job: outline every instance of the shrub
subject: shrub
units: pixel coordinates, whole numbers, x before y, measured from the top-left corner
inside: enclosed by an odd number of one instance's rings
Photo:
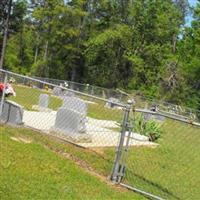
[[[150,141],[154,141],[161,137],[161,135],[163,132],[162,127],[161,129],[161,124],[160,124],[154,120],[145,121],[147,120],[145,120],[143,115],[138,115],[133,119],[132,120],[133,128],[134,132],[138,133],[139,134],[144,135],[148,137]]]

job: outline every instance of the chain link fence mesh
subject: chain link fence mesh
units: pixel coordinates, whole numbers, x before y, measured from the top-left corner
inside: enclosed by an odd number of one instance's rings
[[[191,120],[189,121],[200,123],[200,111],[183,105],[178,105],[174,104],[159,100],[153,100],[149,98],[139,95],[135,95],[134,98],[136,103],[136,107],[138,108],[150,110],[158,110],[164,114],[162,115],[167,115],[172,117],[183,118],[181,119]]]
[[[173,105],[160,102],[153,102],[141,97],[135,98],[136,104],[136,108],[130,113],[128,121],[124,121],[127,108],[125,104],[107,99],[109,97],[102,98],[102,90],[93,92],[100,95],[94,95],[85,88],[74,89],[75,87],[67,86],[43,81],[23,76],[9,72],[2,71],[0,74],[0,82],[3,83],[5,79],[5,73],[17,96],[7,96],[4,102],[0,119],[2,124],[8,125],[14,123],[20,128],[34,130],[46,136],[57,138],[66,142],[72,144],[62,149],[64,153],[68,152],[71,155],[80,158],[96,169],[102,174],[106,176],[110,176],[113,168],[114,158],[121,152],[120,163],[126,167],[121,170],[122,183],[152,194],[164,199],[198,199],[200,195],[200,167],[200,158],[199,154],[200,150],[200,137],[199,112],[188,108]],[[119,143],[123,128],[126,128],[124,135],[125,138],[122,151],[118,149]],[[19,110],[13,109],[11,116],[9,110],[13,106]],[[54,149],[62,151],[57,143]],[[13,114],[17,120],[12,119]],[[74,148],[78,145],[78,149]]]
[[[121,125],[123,118],[125,105],[118,102],[113,102],[109,100],[85,93],[84,90],[74,90],[69,87],[59,86],[56,84],[49,83],[32,78],[5,71],[0,74],[0,82],[3,83],[6,74],[8,80],[7,84],[11,85],[16,93],[16,97],[12,95],[5,97],[2,114],[0,118],[3,125],[13,125],[19,128],[30,129],[48,137],[56,138],[67,143],[68,147],[63,150],[81,159],[99,171],[102,175],[110,176],[113,166],[116,149],[118,145],[121,132]],[[55,147],[56,150],[61,151],[58,147]],[[74,148],[78,146],[78,150]]]
[[[125,160],[126,172],[123,179],[123,183],[149,194],[155,195],[159,199],[198,199],[200,195],[200,158],[199,154],[200,150],[200,125],[196,116],[194,122],[188,115],[180,115],[183,113],[175,113],[171,111],[167,111],[167,116],[164,110],[150,111],[146,105],[144,109],[135,109],[130,118],[130,122],[132,125],[132,130],[130,136],[128,153],[124,150],[123,156]],[[143,141],[144,145],[134,145],[134,140]],[[161,108],[162,105],[158,107]]]
[[[95,86],[88,84],[79,83],[71,81],[54,79],[48,78],[38,77],[34,77],[34,78],[48,83],[52,83],[52,84],[66,87],[70,89],[94,96],[106,99],[113,98],[117,101],[126,103],[129,97],[130,96],[126,93],[118,89],[114,90],[101,87]]]

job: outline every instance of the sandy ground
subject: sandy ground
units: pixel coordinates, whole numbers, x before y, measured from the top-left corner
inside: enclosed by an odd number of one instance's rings
[[[104,120],[99,120],[91,118],[87,118],[86,126],[87,134],[91,135],[92,141],[93,142],[87,143],[77,143],[80,145],[86,147],[108,147],[117,146],[119,141],[120,135],[120,133],[116,131],[115,130],[119,129],[119,125],[114,121]],[[54,111],[50,112],[46,112],[26,111],[25,109],[24,114],[23,121],[25,125],[39,130],[48,134],[50,134],[50,131],[54,125],[56,117],[56,112]],[[154,146],[157,144],[147,141],[147,138],[138,134],[132,133],[131,134],[131,138],[129,142],[131,146]],[[127,137],[126,137],[124,142],[124,146],[125,145],[127,141]],[[128,135],[128,132],[125,134]]]

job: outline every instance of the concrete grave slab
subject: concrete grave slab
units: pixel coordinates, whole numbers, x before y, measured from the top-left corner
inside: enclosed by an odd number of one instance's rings
[[[46,113],[44,112],[24,111],[24,124],[29,127],[39,130],[43,132],[63,139],[63,140],[72,141],[81,146],[86,147],[94,147],[92,148],[101,147],[116,147],[118,144],[120,136],[120,132],[113,129],[119,129],[120,131],[120,127],[115,121],[107,120],[100,120],[92,118],[87,117],[86,128],[86,132],[77,134],[77,136],[73,137],[67,136],[63,130],[56,129],[56,131],[52,130],[55,125],[56,117],[57,113],[54,111]],[[136,133],[132,133],[130,140],[130,146],[142,146],[155,147],[159,145],[155,143],[146,140],[148,139]],[[127,131],[124,145],[126,142],[128,137],[128,133]]]

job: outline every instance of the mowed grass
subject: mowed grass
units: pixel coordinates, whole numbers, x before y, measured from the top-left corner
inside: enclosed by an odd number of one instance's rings
[[[123,181],[135,187],[162,197],[166,199],[199,199],[200,193],[200,187],[199,183],[200,179],[200,159],[199,155],[200,149],[200,134],[199,129],[188,125],[184,125],[177,122],[167,121],[163,126],[165,129],[165,133],[159,141],[159,147],[155,148],[147,147],[130,147],[126,159],[126,174]],[[25,170],[24,176],[29,177],[26,184],[22,181],[21,185],[25,184],[24,195],[29,195],[30,191],[28,187],[34,187],[35,182],[42,184],[42,190],[36,187],[36,192],[45,190],[45,187],[53,187],[51,181],[55,183],[55,188],[60,187],[64,181],[69,180],[68,184],[71,182],[70,177],[66,172],[69,167],[66,161],[59,157],[52,161],[55,156],[49,149],[55,152],[69,153],[77,158],[82,160],[88,164],[99,173],[108,178],[112,169],[115,152],[115,148],[84,149],[79,147],[50,138],[46,135],[22,128],[18,129],[4,126],[0,128],[1,138],[1,152],[0,150],[1,169],[5,173],[1,173],[0,187],[5,191],[12,190],[17,194],[16,190],[18,189],[17,181],[23,178],[23,171]],[[32,144],[26,144],[20,143],[10,140],[9,136],[21,136],[32,140]],[[125,196],[111,196],[110,199],[130,198],[129,194],[120,194]],[[107,199],[107,196],[95,196],[91,199]],[[55,180],[57,176],[62,176],[63,182],[59,179],[60,185]],[[59,190],[55,189],[51,199],[57,195]],[[67,199],[78,199],[79,197],[67,196]],[[46,177],[50,176],[47,183],[43,174],[43,169]],[[133,199],[140,199],[141,197],[134,194]],[[57,167],[57,163],[64,163],[61,168]],[[24,196],[17,199],[26,199],[28,196]],[[64,171],[60,170],[64,164],[68,167],[63,167]],[[49,155],[45,159],[44,152]],[[90,199],[90,196],[86,197],[82,199]],[[16,182],[11,180],[13,176]],[[5,195],[0,188],[1,194]],[[88,185],[89,190],[93,190]],[[64,177],[66,173],[68,178]],[[11,182],[12,188],[8,182]],[[53,163],[51,166],[48,162]],[[39,199],[43,199],[42,195]],[[80,184],[83,182],[80,179]],[[50,171],[53,169],[55,172]],[[43,184],[43,178],[45,180]]]
[[[159,145],[157,148],[141,147],[136,148],[132,146],[129,150],[127,160],[127,169],[126,173],[125,182],[126,182],[146,191],[167,199],[200,199],[200,131],[200,127],[195,127],[191,125],[173,121],[168,119],[163,125],[164,132],[160,140],[158,141]]]
[[[27,110],[32,110],[33,105],[38,105],[39,99],[40,94],[48,94],[50,95],[49,104],[49,108],[54,110],[58,110],[58,109],[63,103],[63,102],[60,98],[52,96],[51,93],[45,90],[41,90],[34,88],[18,85],[13,85],[17,95],[16,97],[10,97],[9,99],[14,101],[21,105]],[[120,109],[110,109],[105,107],[105,102],[98,100],[89,98],[85,96],[79,96],[81,95],[77,96],[81,98],[84,100],[92,101],[96,103],[97,104],[88,104],[88,117],[91,117],[97,119],[109,120],[113,120],[119,122],[121,122],[123,117],[123,111]]]
[[[27,110],[32,110],[32,106],[34,105],[38,105],[39,101],[39,98],[40,94],[50,94],[49,92],[44,90],[40,90],[38,89],[25,86],[17,85],[13,85],[13,87],[17,95],[15,96],[17,97],[10,97],[9,99],[14,101],[21,105]],[[50,96],[49,103],[49,108],[55,110],[56,110],[62,105],[62,101],[58,98]]]
[[[170,120],[166,120],[163,124],[163,128],[164,132],[161,138],[157,141],[160,145],[156,148],[146,147],[130,147],[126,159],[127,164],[126,167],[126,175],[123,181],[135,187],[162,197],[168,199],[199,199],[200,195],[200,128],[189,125],[183,123]],[[70,145],[62,144],[48,140],[43,135],[42,142],[51,146],[52,148],[68,152],[87,162],[95,169],[102,174],[106,176],[110,175],[112,169],[114,156],[115,156],[115,148],[109,148],[93,149],[98,152],[98,154],[85,150],[83,151]],[[123,111],[114,109],[109,109],[104,107],[104,103],[98,101],[94,101],[98,104],[89,104],[89,108],[88,116],[98,119],[113,120],[120,122],[123,115]],[[23,98],[19,100],[15,99],[14,100],[23,105],[24,101]],[[27,96],[26,89],[22,89],[22,95]],[[37,136],[37,140],[41,142],[41,137]]]
[[[7,200],[14,200],[18,199],[23,200],[60,200],[73,199],[73,200],[84,199],[144,199],[143,197],[136,194],[135,193],[110,186],[91,175],[72,161],[54,152],[52,148],[57,148],[57,151],[62,149],[62,144],[55,146],[55,142],[48,139],[48,138],[37,133],[26,129],[18,129],[5,126],[0,126],[0,199]],[[29,141],[32,143],[25,143],[17,141],[11,139],[11,137],[19,138],[20,137]],[[65,151],[69,150],[75,154],[78,151],[72,146],[63,145],[65,146]],[[87,156],[94,160],[92,154]],[[82,154],[85,154],[84,149]],[[79,148],[79,155],[81,152]]]

